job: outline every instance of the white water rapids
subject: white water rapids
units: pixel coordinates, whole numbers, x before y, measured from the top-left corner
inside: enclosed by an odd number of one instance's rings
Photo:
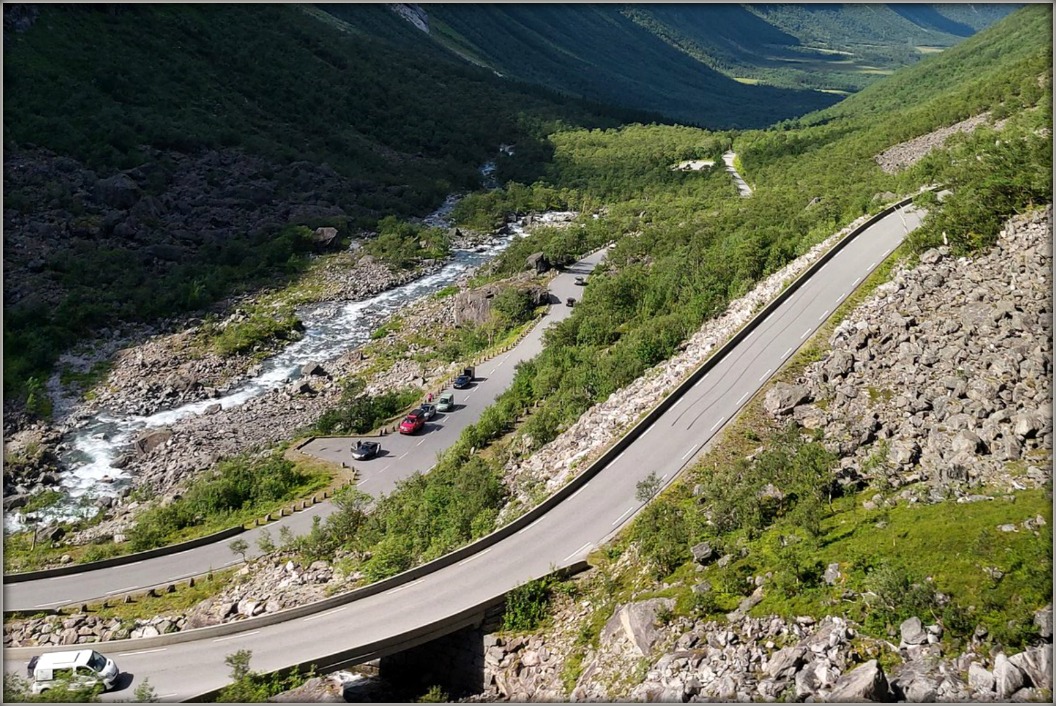
[[[114,496],[130,483],[130,475],[112,464],[144,430],[172,425],[184,418],[202,414],[207,407],[218,403],[225,409],[240,405],[299,376],[301,367],[310,362],[324,363],[368,342],[372,331],[383,321],[404,306],[454,283],[469,271],[496,256],[525,231],[516,223],[510,223],[508,234],[494,237],[484,244],[470,249],[455,249],[449,262],[438,271],[365,300],[350,302],[337,306],[332,302],[308,306],[297,312],[305,327],[304,336],[261,364],[259,374],[243,382],[222,397],[201,400],[146,416],[122,416],[103,411],[83,422],[63,440],[70,450],[61,456],[66,468],[59,486],[68,497],[66,501],[35,513],[35,520],[45,522],[54,519],[67,519],[96,511],[91,500],[104,496]],[[450,195],[438,210],[422,221],[429,226],[447,227],[449,214],[459,198]],[[5,517],[5,529],[15,531],[22,527],[26,518],[19,512],[8,512]],[[489,164],[482,169],[482,176],[488,180],[494,168]],[[545,222],[550,214],[544,214],[537,220]]]

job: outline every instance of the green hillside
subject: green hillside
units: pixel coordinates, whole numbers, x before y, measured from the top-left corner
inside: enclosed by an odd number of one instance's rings
[[[741,84],[700,62],[627,16],[618,5],[439,4],[426,6],[432,39],[489,66],[502,75],[607,103],[653,111],[685,123],[717,128],[759,127],[833,103],[836,98],[816,92]],[[353,22],[359,11],[350,6],[338,13]]]

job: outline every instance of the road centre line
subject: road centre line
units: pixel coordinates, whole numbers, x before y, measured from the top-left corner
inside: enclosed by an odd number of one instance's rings
[[[416,445],[417,446],[419,446],[426,441],[426,438],[422,438]]]
[[[568,561],[590,547],[591,545],[588,541],[578,549],[571,554],[566,557],[561,561],[565,562]]]
[[[726,419],[725,415],[717,422],[713,425],[709,431],[713,431],[717,428],[723,424]]]
[[[121,653],[119,652],[117,656],[130,656],[146,654],[159,652],[167,650],[166,646],[161,648],[150,649],[144,650]]]
[[[409,450],[408,452],[406,452],[397,459],[401,459],[403,458],[409,454]]]
[[[425,579],[424,577],[419,579],[402,585],[392,589],[388,592],[396,592],[412,587],[423,582]],[[481,552],[482,555],[485,552]]]
[[[456,564],[460,566],[476,559],[490,552],[493,547],[489,547],[489,548],[477,553],[472,555],[461,561]],[[400,589],[393,589],[394,591]],[[424,580],[423,578],[418,581]],[[407,585],[413,585],[412,583]]]
[[[611,523],[611,526],[615,526],[621,522],[625,517],[635,509],[634,505],[623,512],[616,520]]]
[[[238,638],[251,636],[259,633],[261,631],[259,630],[249,632],[239,633],[225,637],[213,639],[212,642],[216,642],[229,640]]]
[[[303,622],[309,622],[316,619],[329,616],[347,609],[351,605],[346,605],[336,609],[322,613],[316,614],[302,619]]]

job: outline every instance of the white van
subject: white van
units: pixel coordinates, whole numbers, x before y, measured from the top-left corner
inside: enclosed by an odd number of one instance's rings
[[[60,684],[65,684],[71,689],[89,689],[101,683],[104,690],[112,688],[120,671],[112,660],[93,650],[84,649],[79,650],[47,653],[30,659],[27,670],[31,683],[31,693],[38,694]]]

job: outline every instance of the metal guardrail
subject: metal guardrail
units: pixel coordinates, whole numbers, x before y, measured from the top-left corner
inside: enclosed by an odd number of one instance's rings
[[[448,554],[379,582],[316,602],[241,621],[152,637],[91,644],[108,646],[114,649],[145,649],[201,639],[219,637],[246,630],[255,629],[328,610],[409,582],[462,560],[498,543],[543,516],[583,486],[644,433],[650,426],[738,344],[850,242],[861,233],[890,214],[912,202],[914,197],[909,197],[887,207],[850,232],[784,288],[775,298],[679,383],[672,391],[579,474],[547,499],[509,524],[474,542]],[[4,649],[4,655],[15,657],[68,649],[69,645]]]

